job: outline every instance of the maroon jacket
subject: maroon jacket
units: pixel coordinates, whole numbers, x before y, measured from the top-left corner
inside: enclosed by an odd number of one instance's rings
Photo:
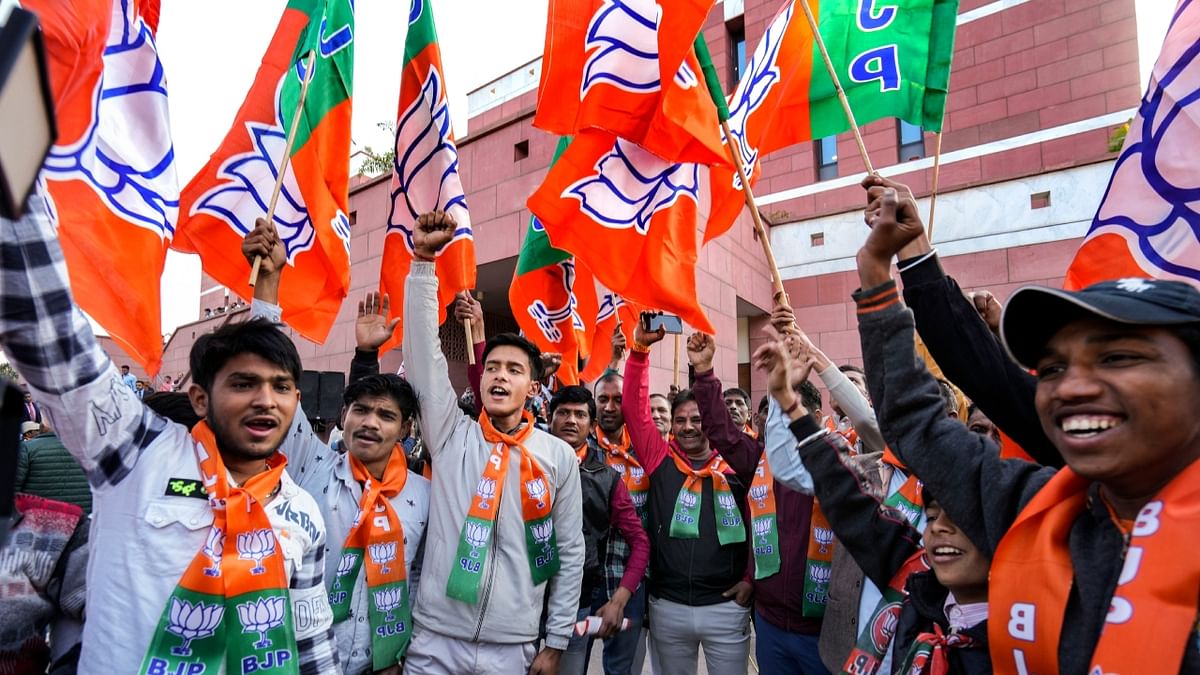
[[[794,633],[816,636],[820,632],[821,620],[802,616],[803,599],[813,498],[788,488],[775,481],[773,485],[776,505],[781,564],[780,572],[764,579],[753,581],[754,562],[751,554],[747,574],[755,588],[755,609],[763,618],[779,629]],[[754,439],[735,426],[724,403],[722,384],[712,370],[696,373],[692,390],[700,410],[703,430],[711,445],[729,462],[758,462],[764,448],[763,441]]]

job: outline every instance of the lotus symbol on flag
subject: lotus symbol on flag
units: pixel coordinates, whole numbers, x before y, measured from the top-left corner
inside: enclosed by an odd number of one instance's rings
[[[401,605],[403,597],[403,590],[397,587],[395,588],[389,588],[377,591],[373,591],[373,596],[377,611],[386,613],[385,620],[390,623],[395,621],[392,611]]]
[[[601,323],[613,316],[617,313],[619,307],[626,305],[621,296],[605,289],[599,293],[599,306],[597,316],[597,324]]]
[[[179,189],[170,130],[166,124],[168,103],[165,77],[156,49],[154,36],[138,12],[138,2],[113,2],[113,15],[103,59],[104,69],[97,83],[91,108],[91,122],[82,136],[67,145],[54,145],[44,163],[45,178],[50,181],[81,181],[93,190],[112,213],[165,239],[173,236],[178,215]],[[133,133],[127,126],[130,120],[137,122]]]
[[[395,541],[372,544],[369,545],[369,551],[374,563],[382,567],[381,574],[389,574],[389,569],[386,564],[393,562],[396,558],[397,545]]]
[[[191,656],[190,644],[193,640],[207,638],[213,636],[222,619],[225,610],[224,606],[216,603],[209,604],[199,601],[194,604],[176,597],[172,597],[170,610],[167,619],[166,631],[183,639],[183,644],[171,648],[172,655],[186,657]]]
[[[275,119],[269,124],[249,120],[245,126],[250,137],[251,151],[229,155],[216,173],[220,181],[196,200],[189,216],[202,212],[224,222],[242,237],[254,228],[256,218],[265,217],[286,147],[287,132],[284,126],[281,95],[286,77],[295,76],[296,69],[288,69],[281,77],[275,93]],[[292,163],[288,162],[273,218],[274,224],[284,245],[288,264],[294,265],[297,255],[312,248],[316,233],[295,175]]]
[[[809,566],[809,576],[818,584],[824,584],[829,581],[831,573],[831,568],[825,565],[811,564]]]
[[[486,545],[488,541],[491,531],[491,526],[486,524],[468,521],[465,528],[465,536],[468,543],[472,548],[470,557],[475,558],[479,557],[478,549]]]
[[[478,506],[481,510],[487,510],[491,508],[488,500],[492,499],[496,492],[496,480],[488,478],[481,478],[477,486],[477,495],[480,500]]]
[[[355,553],[343,553],[340,560],[333,587],[335,589],[341,588],[342,577],[351,573],[358,561],[359,555]]]
[[[823,554],[828,552],[829,548],[832,544],[834,537],[834,533],[832,529],[819,527],[813,527],[813,535],[819,546],[819,551]]]
[[[586,97],[593,84],[606,83],[627,91],[643,93],[658,91],[660,87],[658,40],[658,26],[661,16],[661,8],[655,0],[605,0],[591,19],[586,36],[585,49],[589,54],[583,69],[580,98]]]
[[[679,501],[685,508],[690,509],[695,507],[698,501],[698,498],[696,494],[686,490],[680,493]]]
[[[458,170],[459,158],[452,137],[450,112],[439,71],[431,67],[422,86],[421,93],[400,116],[397,122],[395,159],[387,233],[403,236],[408,252],[413,252],[412,234],[418,215],[437,210],[445,211],[453,217],[456,229],[450,243],[473,237],[469,213]],[[441,251],[451,248],[448,243]]]
[[[739,83],[732,97],[728,122],[731,133],[738,145],[747,177],[752,179],[759,152],[757,147],[752,146],[748,137],[748,120],[764,103],[773,87],[780,82],[780,72],[777,61],[784,35],[794,8],[794,3],[789,2],[781,15],[771,23],[751,58],[747,71]],[[740,177],[734,171],[733,184],[735,189],[741,189]]]
[[[238,604],[236,608],[243,633],[259,633],[259,640],[252,645],[256,649],[264,649],[272,646],[272,641],[267,638],[267,632],[282,625],[284,621],[285,611],[285,598],[281,596],[258,598],[252,601]]]
[[[769,489],[768,485],[760,485],[762,484],[752,486],[749,491],[749,496],[756,504],[757,508],[765,508],[765,502],[767,498]]]
[[[774,517],[767,516],[753,521],[753,527],[755,535],[759,537],[763,545],[768,544],[768,537],[774,525]]]
[[[577,310],[577,297],[573,290],[575,274],[575,265],[570,259],[557,264],[563,269],[563,284],[568,297],[567,305],[551,311],[541,299],[536,300],[527,308],[528,314],[534,319],[547,341],[558,344],[563,338],[563,333],[557,324],[570,319],[574,330],[584,330],[584,324]]]
[[[237,547],[240,559],[255,561],[255,567],[250,570],[251,574],[256,575],[262,574],[266,571],[262,564],[263,559],[269,557],[275,553],[276,547],[276,540],[273,531],[265,528],[237,534]]]
[[[546,483],[542,478],[536,478],[525,483],[526,490],[531,499],[537,501],[537,508],[541,509],[545,508],[546,504],[545,497],[547,496],[548,490]]]
[[[699,165],[670,163],[655,156],[634,143],[618,138],[612,150],[600,158],[594,167],[595,173],[568,186],[561,197],[579,199],[581,211],[598,224],[611,229],[635,229],[638,234],[646,235],[655,214],[674,205],[681,198],[689,198],[695,203],[699,203]]]
[[[224,532],[220,528],[213,526],[209,531],[203,551],[210,559],[211,567],[205,568],[203,573],[207,576],[215,577],[221,575],[220,564],[224,548],[225,536]]]
[[[717,500],[719,504],[726,512],[726,516],[730,518],[734,518],[734,514],[737,509],[737,504],[735,499],[732,494],[717,494]]]

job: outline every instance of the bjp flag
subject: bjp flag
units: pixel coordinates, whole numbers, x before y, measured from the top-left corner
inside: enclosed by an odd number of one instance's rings
[[[160,6],[156,0],[84,0],[68,3],[46,0],[26,0],[22,5],[39,16],[45,41],[59,135],[43,166],[48,206],[56,222],[74,296],[80,307],[152,376],[160,369],[162,351],[160,283],[168,246],[175,231],[179,201],[179,189],[168,117],[166,81],[154,42]]]

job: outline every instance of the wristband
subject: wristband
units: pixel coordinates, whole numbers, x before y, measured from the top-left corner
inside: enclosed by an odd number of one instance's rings
[[[644,353],[648,353],[651,351],[651,347],[647,345],[643,345],[635,340],[631,345],[630,349],[635,352]]]
[[[937,249],[931,247],[930,251],[927,252],[921,256],[905,265],[903,267],[897,266],[897,271],[901,273],[907,272],[937,254]]]

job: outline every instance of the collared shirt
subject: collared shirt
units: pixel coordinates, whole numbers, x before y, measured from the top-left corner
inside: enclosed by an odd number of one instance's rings
[[[973,627],[988,618],[988,602],[959,604],[951,591],[947,596],[944,604],[944,608],[948,623],[952,631],[960,632]]]
[[[312,494],[318,505],[327,529],[325,549],[325,580],[327,589],[336,577],[344,543],[359,512],[362,487],[353,477],[348,456],[330,449],[317,439],[304,415],[297,415],[292,430],[280,450],[289,457],[289,470],[294,471],[302,488]],[[403,526],[405,563],[410,599],[416,599],[420,573],[420,563],[429,508],[430,481],[410,470],[404,488],[390,501]],[[372,672],[371,637],[368,608],[369,596],[364,572],[359,574],[353,590],[350,617],[333,625],[344,672],[349,675]]]
[[[87,613],[79,673],[137,673],[171,594],[188,565],[204,546],[213,518],[207,499],[171,489],[172,480],[183,486],[199,483],[200,475],[191,434],[143,406],[97,343],[88,322],[72,303],[63,256],[43,199],[36,194],[28,201],[29,213],[19,221],[0,220],[0,339],[11,363],[24,378],[68,450],[83,467],[94,492],[87,586]],[[339,672],[329,608],[323,585],[325,529],[316,502],[284,472],[278,492],[265,507],[285,559],[301,672]]]

